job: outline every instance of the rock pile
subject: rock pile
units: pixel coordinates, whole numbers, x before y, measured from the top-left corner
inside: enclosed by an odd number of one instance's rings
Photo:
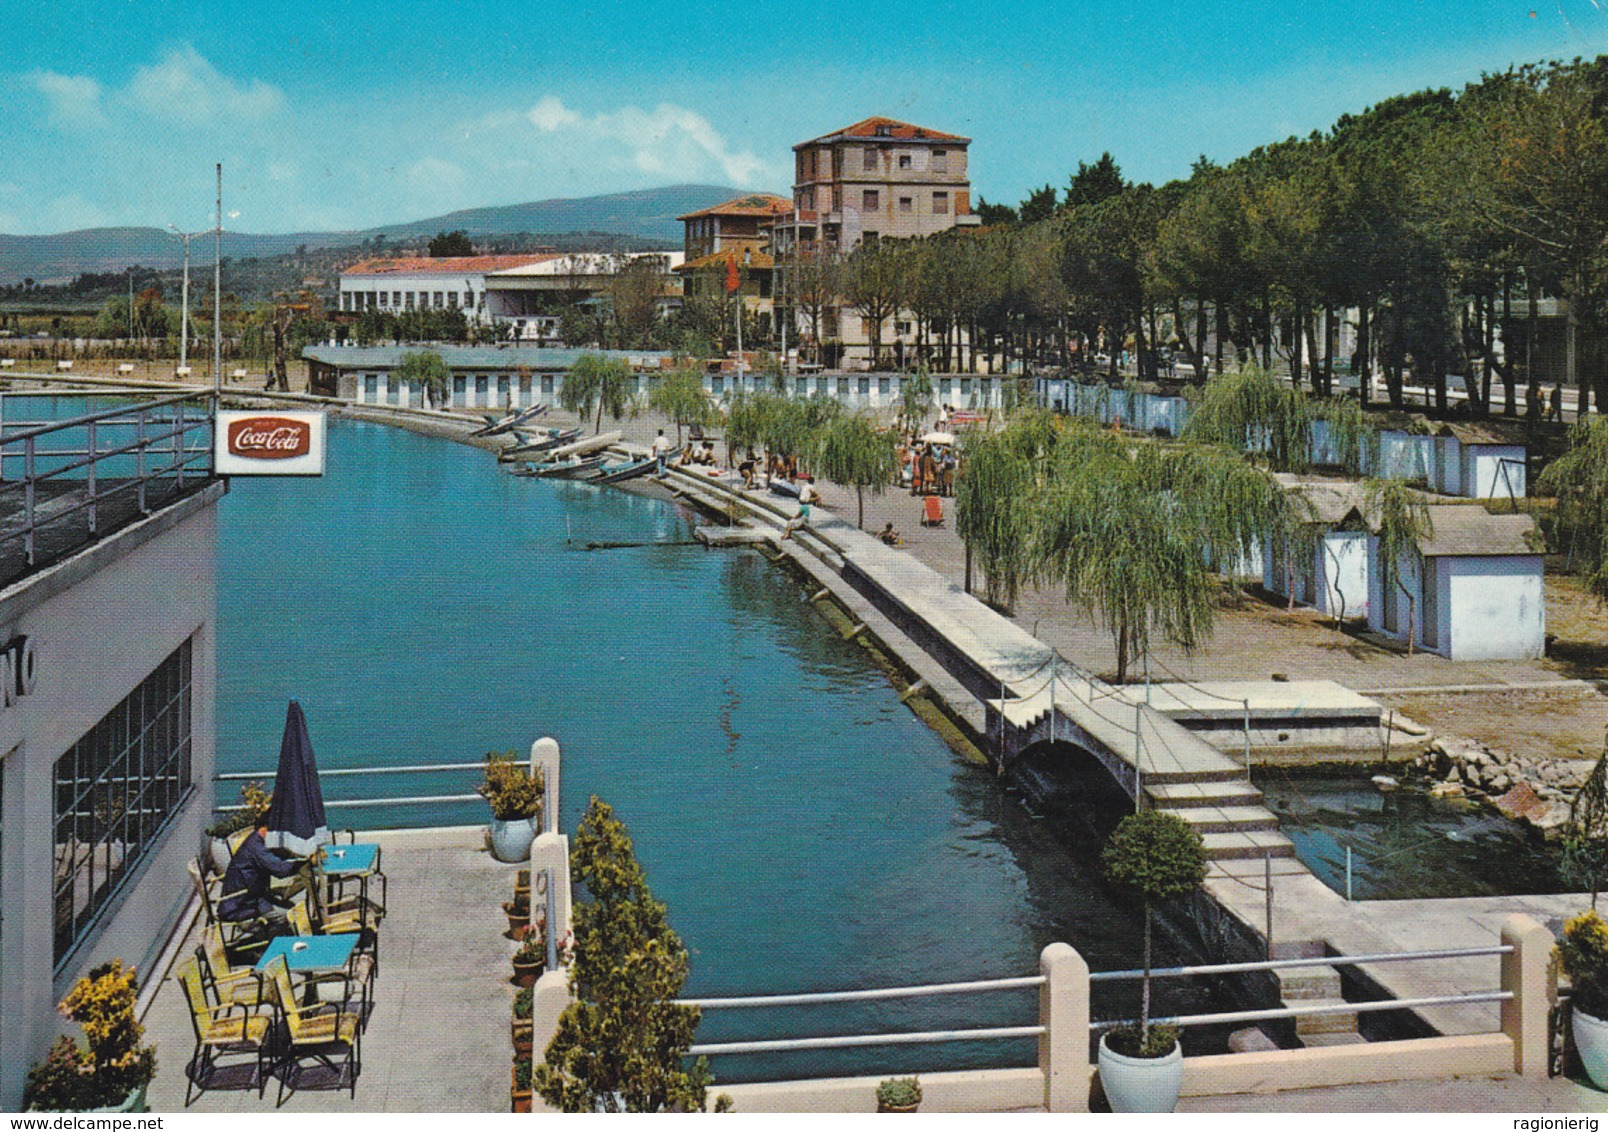
[[[1550,838],[1559,835],[1567,821],[1570,802],[1593,766],[1588,760],[1559,760],[1518,756],[1476,741],[1446,736],[1436,738],[1412,764],[1415,771],[1436,781],[1433,794],[1483,794],[1507,817],[1529,823]]]

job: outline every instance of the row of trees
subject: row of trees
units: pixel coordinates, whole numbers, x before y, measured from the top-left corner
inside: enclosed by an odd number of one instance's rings
[[[1608,209],[1608,56],[1591,61],[1527,66],[1488,76],[1458,92],[1429,90],[1386,100],[1323,131],[1259,148],[1226,166],[1202,158],[1187,179],[1156,186],[1128,181],[1110,155],[1079,167],[1062,199],[1047,185],[1013,210],[982,204],[982,230],[956,229],[920,240],[872,241],[845,258],[808,249],[784,261],[784,300],[820,338],[831,326],[824,312],[839,300],[863,316],[875,351],[887,319],[905,309],[917,316],[918,354],[947,369],[992,356],[1066,364],[1099,350],[1134,349],[1142,377],[1155,377],[1159,346],[1176,348],[1202,373],[1224,369],[1224,355],[1283,365],[1318,394],[1332,391],[1336,367],[1383,370],[1392,403],[1400,403],[1405,373],[1433,388],[1440,408],[1446,407],[1448,374],[1463,374],[1474,410],[1488,411],[1493,378],[1502,381],[1505,412],[1514,413],[1519,383],[1535,384],[1541,295],[1566,299],[1565,376],[1588,400],[1608,397],[1603,298]],[[1356,350],[1338,358],[1341,323],[1355,311]]]

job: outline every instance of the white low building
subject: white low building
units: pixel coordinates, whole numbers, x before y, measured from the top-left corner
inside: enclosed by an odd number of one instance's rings
[[[1527,515],[1493,515],[1474,505],[1447,505],[1428,507],[1434,533],[1418,545],[1424,568],[1409,557],[1398,567],[1399,582],[1387,591],[1380,581],[1377,538],[1369,538],[1369,628],[1405,641],[1411,631],[1417,647],[1444,655],[1453,660],[1536,659],[1543,656],[1545,644],[1545,594],[1541,546],[1533,519]]]
[[[1370,607],[1369,536],[1363,513],[1361,487],[1349,481],[1304,479],[1280,474],[1275,477],[1293,496],[1306,517],[1299,536],[1278,547],[1269,542],[1263,557],[1262,586],[1269,593],[1312,607],[1325,614],[1346,619],[1366,616]]]
[[[557,256],[550,254],[538,255],[377,258],[363,261],[340,273],[338,308],[341,312],[360,313],[373,310],[397,315],[414,310],[462,310],[471,323],[486,325],[493,321],[487,298],[487,275],[528,266]]]

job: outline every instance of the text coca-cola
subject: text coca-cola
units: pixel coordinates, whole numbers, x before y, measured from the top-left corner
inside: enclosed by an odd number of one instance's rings
[[[287,459],[307,454],[311,447],[311,428],[307,422],[279,417],[251,417],[229,423],[227,437],[228,451],[233,455],[257,459]]]

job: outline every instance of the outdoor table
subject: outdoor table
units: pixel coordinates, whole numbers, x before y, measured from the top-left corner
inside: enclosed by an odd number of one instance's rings
[[[326,875],[333,877],[354,876],[366,873],[374,868],[380,846],[370,843],[353,844],[331,846],[323,850],[324,854],[323,869]]]
[[[356,932],[331,935],[309,936],[281,936],[273,939],[255,965],[256,970],[263,971],[272,960],[281,956],[285,958],[289,971],[294,974],[303,974],[341,970],[346,968],[358,941]]]

